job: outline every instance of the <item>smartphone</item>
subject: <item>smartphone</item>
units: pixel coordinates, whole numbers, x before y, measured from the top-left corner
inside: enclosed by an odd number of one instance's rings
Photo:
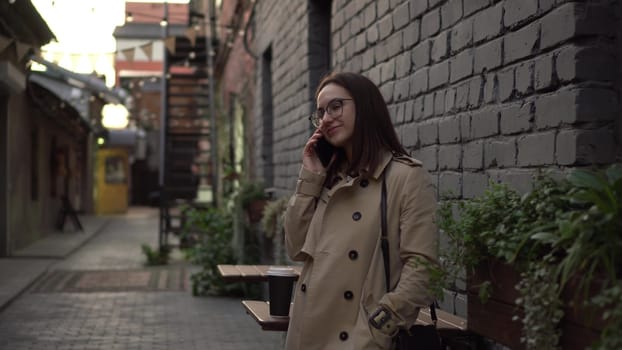
[[[327,167],[330,162],[335,151],[335,147],[328,142],[325,138],[320,138],[315,145],[315,151],[323,166]]]

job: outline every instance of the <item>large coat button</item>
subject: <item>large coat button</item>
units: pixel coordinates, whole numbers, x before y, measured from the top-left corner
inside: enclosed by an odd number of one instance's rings
[[[363,179],[362,181],[361,179],[360,186],[364,188],[368,186],[369,182],[367,179]]]
[[[307,287],[306,284],[303,283],[301,286],[301,290],[302,292],[306,292]]]
[[[351,260],[356,260],[358,257],[358,252],[356,250],[353,250],[349,251],[348,255]]]
[[[353,292],[348,290],[349,291],[344,292],[344,298],[347,300],[351,300],[353,297]]]
[[[362,215],[361,213],[357,211],[352,214],[352,219],[355,221],[359,221],[361,219]]]
[[[344,341],[348,339],[348,333],[344,331],[339,334],[339,336],[340,340]]]

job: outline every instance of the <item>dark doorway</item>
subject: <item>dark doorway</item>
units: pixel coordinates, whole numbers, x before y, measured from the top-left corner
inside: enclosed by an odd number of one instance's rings
[[[311,99],[313,99],[316,87],[323,76],[330,72],[331,66],[331,11],[332,1],[326,0],[309,0],[309,9],[308,13],[309,19],[308,45],[309,49],[310,87]]]
[[[6,95],[0,95],[0,257],[8,256],[8,224],[7,220],[8,216],[8,185],[7,187],[8,172],[8,99]]]
[[[263,172],[262,172],[264,183],[266,187],[272,187],[274,183],[273,143],[273,117],[272,88],[272,50],[270,46],[263,54],[261,60],[262,104],[261,108],[262,114],[262,128],[263,128],[261,148],[261,158],[263,161]]]

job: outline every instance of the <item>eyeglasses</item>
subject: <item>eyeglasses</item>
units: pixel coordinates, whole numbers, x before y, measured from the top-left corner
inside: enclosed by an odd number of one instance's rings
[[[328,102],[326,108],[319,108],[308,117],[314,127],[319,127],[322,120],[325,114],[327,114],[333,118],[340,117],[343,111],[343,102],[349,100],[354,100],[350,98],[336,98]]]

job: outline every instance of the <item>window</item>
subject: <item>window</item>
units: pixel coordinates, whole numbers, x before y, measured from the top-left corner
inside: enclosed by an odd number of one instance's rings
[[[272,70],[271,72],[272,56],[271,47],[264,52],[261,59],[262,95],[261,103],[262,105],[261,113],[262,112],[263,131],[261,139],[261,158],[263,161],[263,179],[266,187],[272,187],[274,183],[273,143],[273,114],[272,91]]]
[[[309,24],[308,43],[310,55],[309,57],[310,79],[310,88],[311,99],[313,99],[316,88],[321,78],[330,71],[331,32],[331,5],[332,1],[320,0],[309,0]]]
[[[31,131],[31,136],[30,169],[31,191],[31,200],[35,201],[38,199],[39,187],[39,176],[38,178],[39,170],[38,166],[39,162],[39,135],[38,128],[34,127]]]
[[[53,199],[56,197],[57,183],[57,175],[59,164],[58,166],[57,151],[57,144],[56,137],[52,137],[50,147],[50,157],[49,162],[50,170],[49,168],[50,180],[50,195]]]
[[[105,158],[105,182],[109,184],[122,184],[126,183],[126,175],[124,158],[117,156],[114,156]]]

